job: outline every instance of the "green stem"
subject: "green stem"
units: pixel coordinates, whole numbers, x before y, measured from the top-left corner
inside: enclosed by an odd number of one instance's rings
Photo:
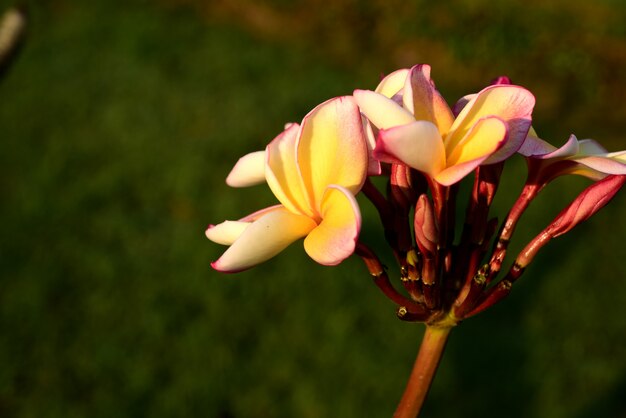
[[[395,418],[416,418],[420,411],[427,395],[444,350],[451,327],[447,326],[444,327],[440,326],[427,325],[420,348],[404,393],[398,406],[393,416]]]

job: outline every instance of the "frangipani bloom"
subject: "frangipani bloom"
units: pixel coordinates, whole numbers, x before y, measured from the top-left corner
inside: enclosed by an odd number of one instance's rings
[[[430,79],[430,66],[418,65],[408,70],[398,70],[381,81],[376,91],[356,90],[354,96],[362,112],[379,131],[373,156],[385,162],[402,163],[422,172],[443,185],[450,185],[457,182],[479,165],[503,161],[517,151],[524,141],[531,123],[531,114],[535,101],[534,96],[527,89],[512,85],[495,85],[487,87],[471,98],[456,117]]]
[[[563,174],[576,174],[588,177],[594,180],[599,180],[610,174],[626,175],[626,151],[619,151],[610,153],[596,141],[590,139],[578,140],[575,135],[571,135],[566,143],[558,149],[545,141],[537,137],[533,130],[528,137],[518,152],[528,158],[531,171],[534,170],[534,174],[540,176],[542,182],[548,182],[553,178]]]
[[[339,97],[320,104],[304,118],[302,125],[291,124],[267,146],[265,151],[250,154],[240,159],[228,177],[228,183],[237,186],[251,185],[266,180],[271,190],[281,204],[261,210],[237,221],[226,221],[220,224],[209,226],[205,235],[214,242],[231,246],[212,266],[217,270],[225,272],[235,272],[247,269],[274,256],[296,240],[305,237],[304,246],[307,253],[318,263],[326,265],[336,265],[353,253],[361,224],[360,211],[354,196],[361,188],[365,180],[368,164],[368,153],[363,130],[361,115],[352,97]]]

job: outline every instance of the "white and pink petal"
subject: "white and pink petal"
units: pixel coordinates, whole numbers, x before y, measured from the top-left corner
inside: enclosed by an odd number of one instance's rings
[[[574,160],[580,164],[605,174],[626,175],[626,161],[623,162],[617,159],[609,158],[601,156],[588,156],[590,157],[575,158]]]
[[[292,213],[286,209],[282,208],[267,213],[248,225],[220,258],[211,264],[213,268],[221,272],[232,273],[242,271],[259,264],[275,256],[292,243],[305,236],[318,225],[313,220],[306,216]]]
[[[279,210],[284,210],[284,206],[280,205],[274,205],[254,212],[236,221],[230,221],[228,220],[216,225],[209,225],[205,233],[207,238],[216,243],[224,245],[231,245],[243,232],[250,224],[268,213]]]
[[[376,147],[374,151],[374,156],[384,162],[397,163],[402,163],[427,174],[433,176],[446,167],[446,158],[442,140],[438,129],[433,123],[425,121],[416,121],[412,123],[380,131]]]
[[[246,187],[260,184],[265,182],[265,165],[266,155],[265,151],[258,151],[247,154],[239,159],[225,180],[227,184],[232,187]]]
[[[591,156],[589,155],[607,154],[608,152],[603,146],[596,141],[591,139],[584,139],[579,141],[579,149],[578,153],[584,155]]]
[[[626,164],[626,151],[618,151],[616,152],[608,153],[604,156],[623,163]]]
[[[545,141],[534,135],[529,132],[527,137],[517,152],[526,157],[541,158],[545,155],[553,152],[558,149],[546,141]]]
[[[367,90],[354,90],[353,96],[361,111],[371,122],[377,129],[387,129],[396,126],[407,124],[415,121],[413,114],[405,109],[393,100],[381,94]]]
[[[232,245],[243,233],[248,226],[251,225],[251,222],[235,221],[228,221],[228,220],[216,225],[209,225],[205,233],[206,237],[210,240],[218,244],[225,245]]]
[[[532,157],[545,160],[550,159],[557,158],[561,159],[571,157],[575,155],[579,152],[579,142],[575,136],[576,135],[570,135],[569,139],[564,145],[557,149],[554,149],[548,152],[539,154],[532,155]],[[535,138],[535,143],[539,144],[538,140],[547,144],[545,141]],[[545,150],[549,150],[551,146],[544,146]],[[527,139],[523,146],[526,146]],[[523,152],[519,152],[523,154]]]

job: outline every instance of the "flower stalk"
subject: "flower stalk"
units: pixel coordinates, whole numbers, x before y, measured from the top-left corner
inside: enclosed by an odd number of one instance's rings
[[[424,334],[422,342],[406,387],[396,410],[393,416],[395,418],[413,418],[417,417],[423,405],[442,357],[452,326],[447,326],[427,325]]]
[[[487,277],[487,283],[491,282],[501,269],[511,238],[521,216],[544,186],[531,182],[527,182],[517,200],[512,207],[505,221],[502,225],[500,233],[493,250],[492,256],[489,263],[489,271]]]
[[[426,313],[423,306],[410,299],[398,292],[392,284],[386,271],[379,258],[372,250],[362,243],[357,243],[355,252],[364,262],[377,287],[382,291],[385,296],[398,305],[405,307],[407,311],[419,315],[419,317],[425,317]]]

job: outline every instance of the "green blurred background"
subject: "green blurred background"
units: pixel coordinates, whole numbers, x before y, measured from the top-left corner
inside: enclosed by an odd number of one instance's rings
[[[487,1],[227,0],[81,1],[29,1],[29,31],[22,53],[0,83],[0,178],[2,234],[0,249],[0,417],[390,417],[403,389],[424,327],[397,321],[393,305],[378,292],[359,260],[350,259],[337,268],[319,267],[307,257],[299,243],[258,268],[236,275],[219,275],[208,266],[224,249],[203,237],[206,224],[237,218],[275,201],[264,187],[241,190],[228,189],[223,180],[239,155],[262,148],[289,121],[297,121],[320,101],[361,88],[375,88],[380,73],[422,62],[431,63],[437,85],[449,101],[478,90],[493,77],[505,74],[533,91],[537,98],[534,126],[543,137],[558,145],[571,133],[600,140],[610,150],[625,149],[626,86],[626,3],[617,0]],[[624,257],[626,192],[590,221],[544,249],[505,302],[454,329],[425,409],[427,417],[626,417],[626,279]],[[548,188],[524,217],[512,248],[519,249],[588,183],[582,179],[560,179]],[[524,181],[524,163],[516,157],[507,167],[495,208],[502,217]],[[376,216],[364,200],[364,241],[383,249]],[[2,11],[14,3],[1,0]]]

